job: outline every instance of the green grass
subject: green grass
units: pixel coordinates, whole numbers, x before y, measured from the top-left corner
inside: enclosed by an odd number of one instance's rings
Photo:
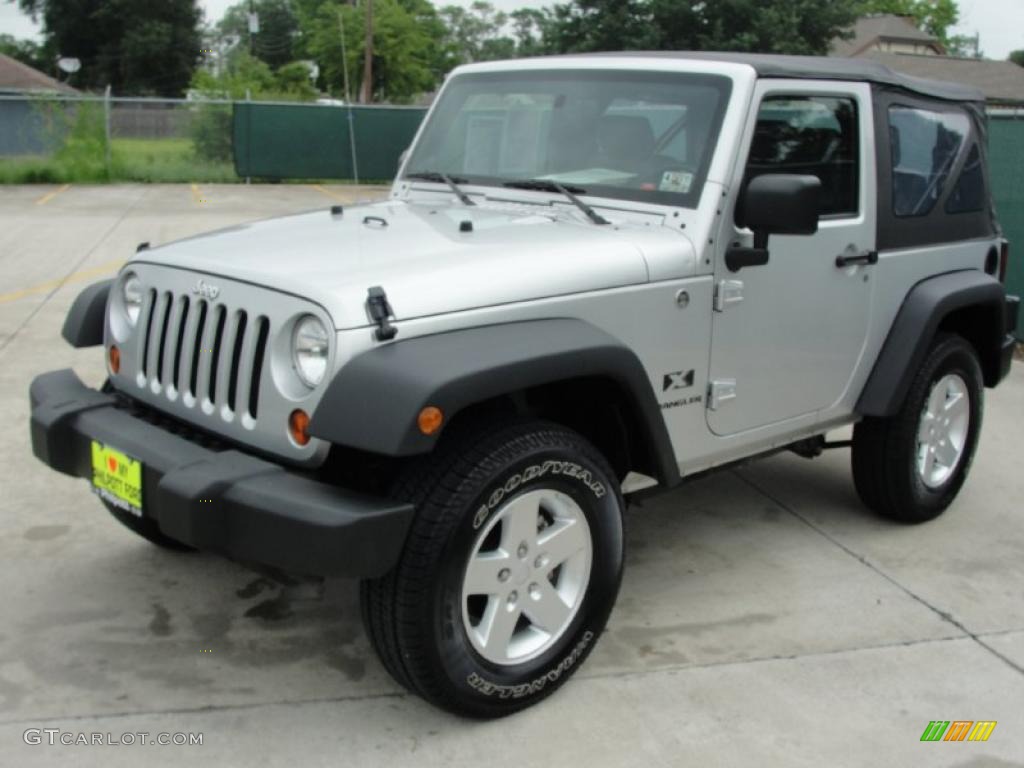
[[[232,163],[201,161],[195,155],[192,141],[188,139],[117,139],[112,142],[112,180],[152,182],[218,182],[227,183],[239,181]]]
[[[231,163],[201,161],[196,157],[191,139],[116,139],[112,141],[110,169],[106,167],[104,155],[93,147],[78,152],[75,146],[67,146],[50,157],[34,157],[0,158],[0,184],[39,183],[148,182],[185,182],[228,183],[240,181]]]

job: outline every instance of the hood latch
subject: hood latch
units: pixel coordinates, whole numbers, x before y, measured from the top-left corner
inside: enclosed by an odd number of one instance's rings
[[[392,340],[397,334],[399,330],[390,324],[389,317],[394,317],[394,313],[383,288],[378,286],[368,288],[368,296],[366,304],[370,318],[379,326],[375,331],[375,336],[378,341]]]

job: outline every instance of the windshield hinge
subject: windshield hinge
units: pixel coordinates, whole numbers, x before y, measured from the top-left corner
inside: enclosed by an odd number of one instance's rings
[[[389,317],[394,317],[394,313],[383,288],[378,286],[368,288],[368,296],[366,304],[369,315],[372,321],[379,325],[375,331],[375,336],[378,341],[392,340],[397,334],[399,330],[390,324]]]

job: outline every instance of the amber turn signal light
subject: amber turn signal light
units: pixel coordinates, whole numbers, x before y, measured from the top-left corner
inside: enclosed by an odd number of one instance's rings
[[[310,418],[306,412],[300,409],[293,410],[289,417],[289,432],[293,441],[300,446],[304,446],[308,444],[310,440],[308,429]]]
[[[433,435],[441,428],[444,419],[443,413],[439,408],[432,406],[427,406],[420,411],[417,421],[420,431],[425,435]]]
[[[109,367],[111,372],[115,374],[119,373],[120,365],[120,354],[119,349],[116,345],[112,345],[109,349]]]

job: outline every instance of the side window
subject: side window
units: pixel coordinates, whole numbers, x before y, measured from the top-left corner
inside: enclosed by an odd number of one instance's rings
[[[856,104],[852,99],[820,96],[771,96],[761,103],[745,175],[745,183],[758,176],[766,174],[807,174],[817,176],[822,182],[821,215],[849,215],[857,213],[859,185],[858,130]]]
[[[963,113],[941,112],[892,105],[889,110],[889,122],[892,168],[893,211],[896,216],[907,217],[927,215],[941,196],[951,170],[969,130],[969,120]],[[980,176],[980,158],[978,172]]]
[[[947,200],[945,208],[947,213],[951,214],[982,211],[985,207],[985,192],[981,156],[976,142],[971,147],[962,171]]]

